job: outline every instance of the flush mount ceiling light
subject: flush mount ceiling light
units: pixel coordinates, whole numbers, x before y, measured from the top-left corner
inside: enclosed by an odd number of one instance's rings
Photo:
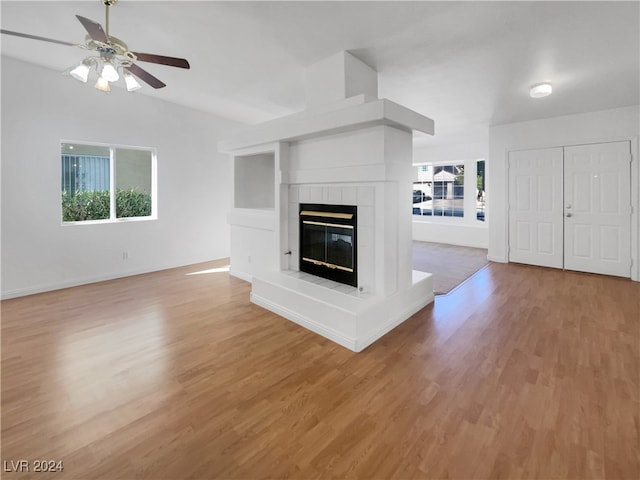
[[[552,85],[546,82],[545,83],[541,83],[533,85],[530,90],[530,96],[533,98],[539,98],[547,96],[552,93]]]
[[[140,61],[188,69],[190,65],[186,59],[130,51],[123,41],[109,35],[109,17],[110,7],[116,4],[117,0],[100,0],[105,6],[105,30],[100,24],[82,16],[75,15],[88,33],[83,44],[77,44],[29,34],[0,29],[0,33],[35,40],[76,47],[95,52],[92,56],[86,58],[80,63],[64,72],[86,84],[93,66],[98,78],[95,88],[106,92],[110,91],[109,82],[115,82],[124,77],[128,92],[138,90],[141,86],[134,76],[156,89],[166,86],[163,82],[133,62]]]

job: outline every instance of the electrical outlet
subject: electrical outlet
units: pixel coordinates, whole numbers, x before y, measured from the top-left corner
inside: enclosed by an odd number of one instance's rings
[[[248,263],[251,264],[251,257],[250,254],[247,258]]]
[[[127,251],[123,251],[122,256],[123,260],[128,260],[129,256],[129,252]]]

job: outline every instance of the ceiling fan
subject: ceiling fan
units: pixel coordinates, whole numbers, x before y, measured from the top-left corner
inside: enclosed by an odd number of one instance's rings
[[[80,63],[64,72],[83,82],[87,82],[91,67],[95,67],[98,77],[95,88],[106,92],[110,91],[109,82],[116,82],[120,77],[119,70],[124,78],[128,91],[133,91],[141,88],[135,77],[143,81],[152,87],[158,89],[167,86],[163,82],[136,64],[135,61],[148,62],[187,69],[191,67],[186,59],[130,51],[125,42],[109,34],[109,8],[116,4],[118,0],[100,0],[105,6],[105,30],[100,24],[82,16],[76,15],[76,17],[88,33],[83,44],[79,44],[23,33],[0,29],[0,33],[20,37],[77,47],[97,53],[86,58]]]

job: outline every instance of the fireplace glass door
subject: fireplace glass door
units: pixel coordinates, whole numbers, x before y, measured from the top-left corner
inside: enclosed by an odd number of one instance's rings
[[[356,247],[356,206],[344,206],[318,205],[302,204],[300,214],[300,269],[305,272],[353,286],[357,286],[356,263],[357,256]]]
[[[353,227],[314,221],[303,221],[305,233],[303,246],[305,255],[302,260],[316,264],[321,264],[329,268],[335,268],[350,272],[354,272],[353,245]]]

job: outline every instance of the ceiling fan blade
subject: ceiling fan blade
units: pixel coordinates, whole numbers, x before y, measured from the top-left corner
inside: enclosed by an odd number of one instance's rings
[[[185,59],[144,53],[132,52],[136,57],[138,61],[142,61],[147,62],[172,66],[181,68],[190,69],[189,62]]]
[[[107,35],[100,24],[93,21],[82,16],[76,15],[76,17],[81,23],[87,31],[90,37],[95,41],[107,44],[111,44]]]
[[[130,66],[123,68],[136,76],[148,84],[153,88],[158,89],[166,86],[167,85],[148,72],[135,64],[131,64]]]
[[[28,34],[17,32],[1,29],[0,33],[20,37],[37,40],[49,42],[69,46],[76,46],[76,44],[64,41],[52,39],[44,37]]]

